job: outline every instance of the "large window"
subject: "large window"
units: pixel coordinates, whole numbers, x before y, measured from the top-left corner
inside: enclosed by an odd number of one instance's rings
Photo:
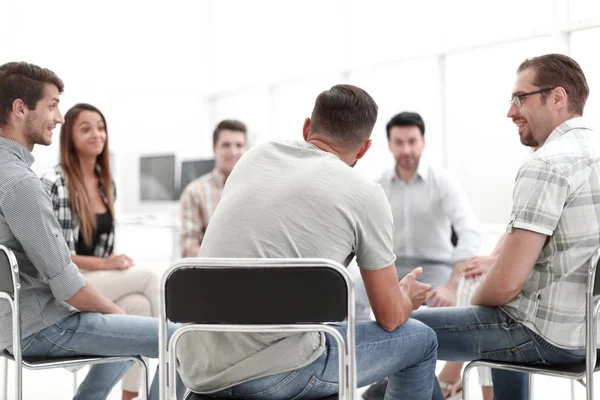
[[[585,30],[572,33],[570,46],[573,58],[579,63],[585,74],[590,88],[590,95],[585,108],[584,113],[585,118],[589,121],[596,130],[600,130],[600,115],[598,111],[600,108],[600,95],[597,90],[600,90],[600,56],[597,51],[593,50],[600,40],[600,28]]]
[[[386,130],[386,124],[396,114],[403,111],[414,111],[420,113],[425,121],[426,127],[426,140],[427,148],[426,153],[430,161],[438,165],[442,164],[442,152],[443,136],[440,111],[440,91],[439,70],[437,58],[430,57],[412,61],[388,64],[380,67],[361,70],[350,74],[349,82],[365,89],[376,101],[379,107],[378,119],[372,137],[373,145],[363,160],[357,164],[358,170],[375,179],[381,176],[384,171],[394,166],[394,159],[388,149]]]
[[[515,125],[506,116],[518,66],[527,57],[552,52],[552,42],[549,38],[518,42],[507,45],[487,47],[474,51],[452,54],[447,57],[446,68],[446,77],[447,89],[445,101],[447,112],[447,139],[448,166],[456,174],[466,191],[480,221],[487,223],[504,223],[508,221],[512,203],[511,195],[517,170],[529,153],[528,149],[521,145]]]
[[[296,81],[280,85],[274,88],[272,92],[273,119],[273,127],[270,138],[282,140],[302,140],[302,129],[305,118],[310,117],[315,103],[316,97],[323,91],[336,84],[342,83],[341,76],[325,76],[319,79]]]
[[[267,87],[265,86],[249,90],[237,92],[231,95],[224,95],[217,98],[212,101],[213,107],[213,115],[211,127],[209,134],[212,135],[212,131],[217,123],[225,119],[237,119],[243,122],[248,127],[248,140],[250,145],[254,145],[268,139],[269,113],[269,93]]]

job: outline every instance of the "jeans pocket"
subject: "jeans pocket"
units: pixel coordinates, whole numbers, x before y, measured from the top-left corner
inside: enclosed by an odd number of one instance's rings
[[[308,383],[304,389],[296,396],[291,400],[304,400],[319,399],[338,393],[338,384],[330,382],[323,381],[313,376]]]
[[[530,340],[515,347],[501,349],[483,352],[481,354],[481,358],[487,360],[508,362],[532,364],[547,364],[546,362],[542,357],[534,341]]]

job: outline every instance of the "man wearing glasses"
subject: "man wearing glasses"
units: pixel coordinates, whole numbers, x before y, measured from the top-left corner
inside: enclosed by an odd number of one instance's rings
[[[585,360],[585,303],[588,262],[600,244],[600,147],[595,134],[581,117],[589,92],[586,79],[579,65],[569,57],[557,54],[550,54],[525,60],[517,70],[517,77],[507,116],[516,124],[521,142],[528,146],[542,146],[520,168],[515,182],[512,213],[504,243],[498,257],[472,298],[473,308],[433,308],[415,311],[412,317],[432,327],[438,336],[438,360],[465,361],[480,359],[536,364],[561,364],[579,362]],[[527,399],[527,376],[520,373],[494,370],[494,399]]]

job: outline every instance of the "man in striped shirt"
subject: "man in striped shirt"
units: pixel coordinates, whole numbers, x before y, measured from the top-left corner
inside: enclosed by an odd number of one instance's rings
[[[209,222],[220,200],[225,183],[229,175],[240,158],[247,150],[247,128],[242,122],[234,120],[224,120],[219,123],[213,133],[213,149],[215,157],[215,167],[213,171],[194,180],[183,190],[181,197],[181,244],[183,257],[196,257]]]

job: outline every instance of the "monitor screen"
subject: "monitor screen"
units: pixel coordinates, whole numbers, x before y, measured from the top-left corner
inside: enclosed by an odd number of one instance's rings
[[[202,159],[198,160],[183,161],[182,164],[181,169],[180,192],[182,192],[190,182],[197,178],[210,172],[214,169],[215,163],[214,159]]]
[[[169,201],[176,200],[175,179],[175,155],[163,155],[159,156],[140,156],[140,201]]]

